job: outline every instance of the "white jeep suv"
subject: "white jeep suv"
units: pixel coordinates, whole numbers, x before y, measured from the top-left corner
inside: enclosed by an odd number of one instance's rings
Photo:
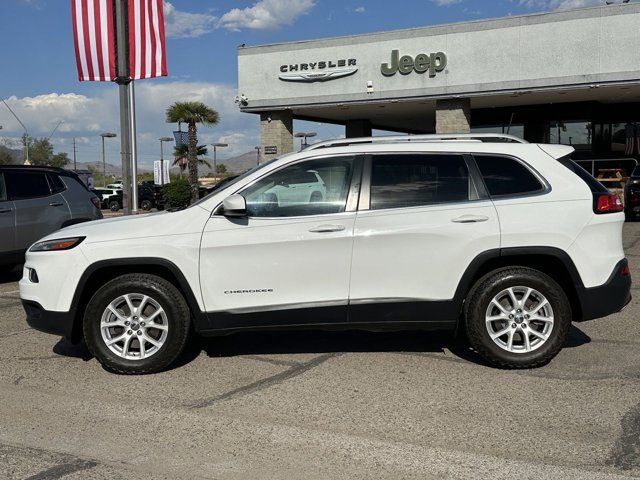
[[[529,144],[513,137],[473,135],[353,138],[321,143],[261,165],[185,210],[103,220],[68,227],[40,240],[28,250],[20,291],[29,324],[38,330],[62,335],[74,341],[82,339],[107,370],[123,373],[149,373],[165,368],[180,355],[191,329],[200,335],[222,335],[250,329],[319,328],[385,330],[414,329],[451,329],[465,334],[472,348],[497,367],[528,368],[547,364],[562,348],[571,322],[598,318],[619,311],[629,302],[631,279],[622,246],[623,210],[619,199],[568,158],[574,150],[569,146]],[[277,195],[311,174],[320,197],[305,186],[305,195],[284,201]]]

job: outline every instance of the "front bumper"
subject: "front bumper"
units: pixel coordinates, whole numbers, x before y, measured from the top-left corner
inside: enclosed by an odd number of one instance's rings
[[[624,275],[622,273],[628,266],[628,261],[624,258],[616,266],[607,282],[600,286],[591,288],[584,288],[578,289],[578,296],[581,306],[582,312],[581,321],[591,320],[604,317],[621,311],[631,300],[631,292],[630,292],[632,280],[630,274]]]
[[[74,331],[75,315],[75,311],[63,312],[54,312],[45,310],[40,304],[34,301],[26,300],[21,300],[27,316],[26,320],[29,326],[37,330],[47,333],[62,336],[71,341],[77,341],[77,332]]]

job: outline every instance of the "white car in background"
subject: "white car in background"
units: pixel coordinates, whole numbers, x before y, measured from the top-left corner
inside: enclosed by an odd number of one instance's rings
[[[304,209],[307,204],[325,202],[327,197],[327,188],[322,178],[316,170],[301,170],[294,174],[274,175],[271,181],[257,189],[247,196],[247,202],[258,204],[262,214],[278,211],[280,215],[285,213],[290,214],[300,207]]]
[[[115,183],[109,184],[104,188],[111,189],[122,190],[123,188],[123,183],[121,182],[117,182]]]

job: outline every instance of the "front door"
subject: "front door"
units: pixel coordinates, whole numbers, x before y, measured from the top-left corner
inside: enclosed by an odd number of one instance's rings
[[[359,183],[359,160],[351,155],[304,160],[271,172],[239,192],[246,200],[248,214],[247,218],[235,219],[213,214],[205,227],[201,243],[200,274],[203,298],[213,328],[240,328],[250,326],[346,322],[347,318],[349,276]],[[293,195],[289,189],[306,176],[317,175],[321,178],[303,195]],[[316,186],[321,195],[313,194]]]
[[[447,323],[457,319],[451,308],[457,287],[465,271],[474,258],[484,252],[500,248],[500,230],[496,211],[491,201],[479,194],[469,172],[474,168],[461,154],[411,154],[374,154],[365,168],[365,178],[370,178],[370,190],[364,184],[360,210],[357,216],[354,237],[354,249],[350,290],[351,318],[353,322],[378,322],[424,321]]]

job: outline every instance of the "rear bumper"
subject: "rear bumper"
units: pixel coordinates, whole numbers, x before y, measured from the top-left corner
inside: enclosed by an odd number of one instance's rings
[[[54,312],[45,310],[40,304],[34,301],[21,300],[27,316],[26,320],[29,326],[37,330],[47,333],[65,337],[67,339],[73,341],[77,340],[74,334],[75,311],[65,312]]]
[[[578,290],[578,296],[581,306],[582,312],[581,321],[591,320],[604,317],[620,311],[631,301],[631,276],[622,273],[628,266],[627,260],[623,258],[615,267],[610,277],[606,283],[600,286],[591,288],[583,288]]]

